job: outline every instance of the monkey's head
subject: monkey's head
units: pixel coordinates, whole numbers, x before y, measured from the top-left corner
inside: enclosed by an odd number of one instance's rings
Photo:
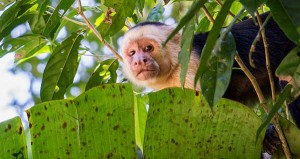
[[[174,70],[176,70],[178,66],[178,54],[180,50],[180,34],[178,34],[172,39],[164,46],[163,45],[166,39],[173,30],[173,27],[168,26],[164,24],[155,22],[145,22],[137,25],[129,30],[124,36],[121,48],[124,61],[124,67],[123,67],[125,75],[128,79],[136,85],[156,89],[162,89],[157,86],[162,82],[167,81],[173,74]]]

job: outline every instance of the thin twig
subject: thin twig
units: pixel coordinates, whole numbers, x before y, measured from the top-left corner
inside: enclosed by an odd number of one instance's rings
[[[266,63],[266,68],[268,73],[270,85],[271,86],[272,98],[274,104],[276,101],[275,91],[275,87],[273,78],[270,66],[270,59],[268,46],[266,38],[264,26],[262,26],[262,22],[258,12],[256,12],[257,16],[258,23],[260,27],[262,39],[263,41],[265,53]],[[280,126],[278,118],[278,114],[275,114],[273,120],[275,128],[279,136],[280,140],[282,144],[282,147],[284,151],[286,158],[291,158],[291,154],[289,149],[284,135]],[[267,15],[270,16],[271,14]]]
[[[262,26],[262,21],[260,17],[258,12],[256,12],[257,16],[258,23],[260,27],[262,38],[264,46],[265,53],[266,65],[267,70],[269,78],[270,86],[271,86],[272,98],[274,104],[276,101],[275,88],[273,76],[271,70],[270,57],[269,52],[268,45],[265,32],[264,26]],[[269,16],[272,14],[267,15]]]
[[[68,16],[62,16],[63,19],[69,21],[73,23],[81,26],[86,26],[84,27],[88,26],[86,24],[79,21],[75,20],[72,19],[67,17]],[[47,14],[51,15],[54,14],[48,11],[45,11],[46,15]]]
[[[203,5],[202,9],[206,16],[212,24],[213,22],[214,24],[214,19],[209,12],[205,5]]]
[[[111,50],[118,60],[119,59],[122,63],[123,61],[123,59],[113,47],[108,43],[107,43],[105,39],[103,39],[103,38],[93,25],[92,25],[88,19],[87,19],[82,10],[81,0],[78,0],[78,14],[80,14],[84,20],[88,27],[89,28],[90,28],[100,41]]]
[[[242,60],[238,54],[239,53],[236,53],[235,58],[236,62],[237,62],[241,69],[245,74],[248,78],[252,84],[257,94],[261,105],[262,105],[266,112],[270,112],[270,110],[267,104],[262,92],[256,79],[245,65]]]
[[[223,4],[220,0],[216,0],[216,1],[222,8]],[[229,13],[232,17],[236,17],[235,14],[233,14],[230,10]],[[237,21],[242,21],[242,20],[238,18]]]
[[[262,25],[262,27],[260,27],[259,32],[258,32],[256,37],[255,38],[252,43],[250,49],[248,56],[250,64],[254,69],[256,67],[254,61],[252,60],[252,56],[255,51],[255,48],[257,43],[260,39],[261,38],[261,34],[262,28],[264,28],[271,16],[271,14],[269,14],[265,20]]]

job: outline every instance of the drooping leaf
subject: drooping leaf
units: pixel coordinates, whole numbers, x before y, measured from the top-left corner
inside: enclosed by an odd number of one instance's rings
[[[13,4],[13,5],[3,12],[3,13],[0,17],[0,33],[2,33],[4,29],[8,26],[13,22],[14,22],[18,14],[21,9],[21,7],[20,9],[21,5],[25,2],[21,1],[17,1],[17,2]]]
[[[195,23],[193,19],[184,27],[181,39],[181,51],[179,52],[178,59],[181,67],[180,78],[181,86],[184,87],[188,66],[190,62],[190,56],[192,51],[192,47],[195,27]]]
[[[291,89],[292,88],[291,85],[287,85],[284,89],[282,93],[280,94],[275,103],[267,117],[267,118],[260,126],[257,130],[256,137],[258,139],[262,132],[270,122],[274,116],[282,106],[283,105],[285,100],[289,97],[290,97]]]
[[[26,144],[24,128],[23,128],[21,120],[18,116],[14,118],[0,123],[0,139],[1,143],[0,154],[1,154],[0,158],[7,159],[23,159],[27,158],[27,148]]]
[[[61,29],[65,27],[69,29],[67,30],[78,30],[82,28],[82,26],[74,24],[74,23],[69,20],[63,19],[62,19],[57,29],[57,30],[54,34],[53,39],[57,39]],[[78,13],[76,9],[70,9],[65,16],[66,17],[71,19],[75,17],[73,16],[76,16]]]
[[[85,89],[86,91],[92,88],[101,84],[108,83],[115,83],[117,79],[117,74],[116,72],[119,66],[119,63],[117,59],[107,59],[109,60],[102,61],[98,67],[93,73],[89,80],[88,81]]]
[[[53,37],[54,34],[59,25],[61,18],[67,11],[74,2],[76,0],[62,0],[55,9],[51,15],[46,20],[45,18],[46,24],[46,26],[42,32],[42,35]],[[47,4],[46,1],[45,3]]]
[[[38,19],[42,18],[41,17],[47,9],[48,5],[50,4],[50,0],[37,0],[37,2],[39,5],[39,10]]]
[[[36,34],[42,34],[42,33],[46,26],[45,20],[43,16],[38,16],[40,15],[36,14],[34,15],[33,15],[29,22],[30,27],[32,32]]]
[[[270,7],[272,16],[274,19],[285,33],[289,39],[290,39],[294,42],[299,45],[300,43],[300,16],[299,12],[300,8],[300,1],[296,0],[271,0],[267,1],[268,8],[269,7]]]
[[[178,31],[184,27],[192,18],[193,20],[193,18],[199,10],[207,1],[208,0],[198,0],[194,1],[194,2],[191,7],[187,12],[181,19],[177,26],[168,37],[164,43],[164,46],[171,38],[172,40],[173,36],[175,36]]]
[[[77,70],[78,64],[78,49],[81,41],[83,37],[80,31],[76,33],[73,33],[70,37],[63,41],[61,45],[57,46],[50,57],[48,62],[44,71],[41,88],[41,97],[42,101],[46,101],[56,99],[63,99],[65,91],[68,87],[72,83]]]
[[[136,7],[139,12],[143,15],[143,11],[145,3],[145,0],[137,0],[136,3]]]
[[[119,1],[113,0],[104,0],[104,2],[103,4],[109,8],[114,11],[113,15],[107,14],[106,20],[101,23],[98,29],[99,29],[102,36],[105,37],[109,35],[113,35],[123,28],[122,27],[125,25],[125,21],[127,17],[131,16],[135,8],[136,2],[135,0],[117,0]]]
[[[229,32],[225,37],[224,39],[221,39],[222,36],[218,39],[216,45],[212,51],[205,67],[208,68],[203,70],[203,74],[200,80],[201,87],[202,93],[205,98],[210,106],[211,106],[215,105],[218,101],[224,94],[229,84],[231,78],[232,68],[234,60],[234,56],[236,52],[236,49],[235,40],[232,34]]]
[[[0,6],[0,10],[2,10],[10,4],[14,2],[14,0],[1,0]]]
[[[300,48],[299,46],[295,48],[285,57],[276,70],[276,76],[277,76],[282,79],[285,79],[290,82],[291,85],[292,83],[293,89],[293,96],[295,97],[299,95],[300,91],[300,52]]]
[[[264,135],[261,135],[257,144],[255,144],[255,133],[261,122],[260,118],[251,110],[240,103],[224,99],[220,100],[215,107],[214,112],[212,112],[210,107],[207,105],[203,96],[196,94],[191,90],[182,91],[180,87],[175,89],[165,89],[161,91],[149,94],[149,108],[145,132],[144,153],[144,158],[233,158],[260,158],[261,152],[261,145]]]
[[[20,17],[19,17],[11,23],[6,27],[4,28],[2,32],[0,32],[0,40],[1,40],[7,36],[10,35],[10,34],[15,27],[26,22],[26,21],[31,19],[32,18],[34,14],[28,14],[24,15]]]
[[[37,55],[40,53],[49,52],[49,48],[47,51],[48,46],[45,44],[47,44],[47,40],[43,37],[39,35],[33,34],[29,34],[31,35],[26,35],[16,38],[8,38],[4,39],[3,43],[4,44],[0,45],[0,57],[6,54],[7,53],[14,52],[16,53],[15,58],[15,62],[20,62],[20,61],[24,62],[24,61]],[[40,52],[38,51],[45,47],[46,51],[45,49],[44,52]]]
[[[148,21],[152,21],[156,22],[162,19],[163,18],[163,14],[165,10],[164,5],[163,7],[162,3],[158,3],[150,12],[148,15],[147,20]]]
[[[249,13],[253,16],[255,16],[254,12],[255,13],[257,9],[257,8],[261,6],[262,4],[266,3],[267,0],[253,0],[255,1],[251,0],[240,0],[240,1]]]
[[[224,4],[217,16],[216,18],[213,26],[212,29],[208,35],[205,46],[204,47],[202,51],[200,59],[200,63],[195,77],[194,83],[195,87],[196,85],[201,78],[202,78],[204,70],[207,69],[208,59],[209,61],[210,56],[215,45],[222,28],[222,26],[226,18],[229,11],[230,7],[233,2],[233,0],[226,0]]]

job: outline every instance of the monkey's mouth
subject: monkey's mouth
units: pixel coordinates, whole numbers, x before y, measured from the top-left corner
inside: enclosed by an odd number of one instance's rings
[[[142,69],[137,73],[136,77],[141,80],[146,80],[156,75],[157,73],[157,71],[153,69]]]

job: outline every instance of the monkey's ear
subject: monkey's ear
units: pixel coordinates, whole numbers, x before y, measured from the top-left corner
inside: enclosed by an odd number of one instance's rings
[[[179,32],[178,31],[170,41],[174,42],[175,43],[180,43],[181,33]],[[172,33],[175,28],[176,27],[170,26],[163,26],[166,27],[166,38],[168,38],[168,36]]]

